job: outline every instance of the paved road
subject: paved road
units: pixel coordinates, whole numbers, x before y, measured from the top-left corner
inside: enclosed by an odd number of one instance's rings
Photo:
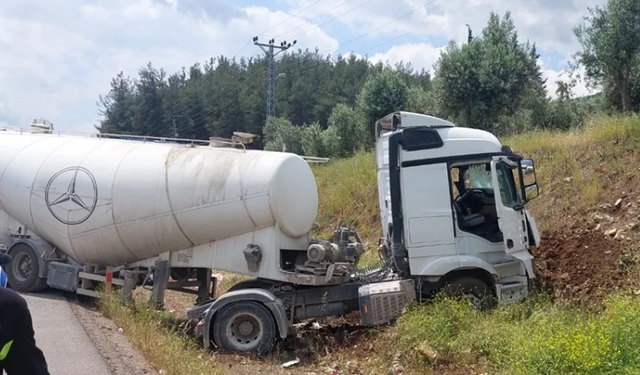
[[[98,350],[85,331],[62,294],[56,291],[47,291],[32,295],[24,294],[32,315],[37,346],[43,351],[47,361],[51,375],[111,375],[108,366]]]

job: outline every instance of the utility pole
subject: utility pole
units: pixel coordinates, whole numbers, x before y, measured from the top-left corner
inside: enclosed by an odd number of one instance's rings
[[[280,45],[274,45],[275,41],[274,39],[270,39],[267,44],[261,43],[258,42],[258,35],[253,38],[254,45],[257,45],[265,53],[266,57],[265,61],[266,65],[267,85],[267,95],[266,114],[267,118],[275,116],[275,94],[274,90],[275,74],[275,56],[295,45],[297,41],[295,39],[292,44],[285,41],[281,42]]]

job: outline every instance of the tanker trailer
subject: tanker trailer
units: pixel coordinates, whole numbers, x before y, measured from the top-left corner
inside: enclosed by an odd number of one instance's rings
[[[296,320],[313,317],[342,314],[359,309],[359,284],[353,279],[358,261],[364,250],[359,235],[347,228],[337,228],[329,241],[311,238],[317,212],[318,196],[314,175],[306,161],[296,154],[188,144],[147,142],[145,137],[133,137],[129,140],[54,134],[40,134],[5,129],[0,131],[0,251],[7,252],[15,259],[7,270],[10,287],[20,292],[35,292],[49,287],[91,296],[98,296],[94,288],[96,282],[125,287],[125,293],[153,278],[153,302],[162,303],[165,288],[194,292],[184,287],[198,286],[198,307],[190,311],[190,317],[217,314],[211,332],[221,346],[232,350],[266,352],[276,337],[286,338]],[[216,299],[211,272],[214,268],[253,277]],[[244,332],[248,322],[261,325],[259,337],[251,337],[256,331]],[[405,298],[395,291],[381,290],[381,294],[395,294],[395,298]]]
[[[314,176],[307,163],[297,155],[286,153],[201,146],[189,146],[71,136],[0,131],[0,212],[2,228],[0,243],[16,260],[8,271],[10,283],[15,290],[26,292],[39,290],[48,285],[77,292],[78,275],[82,267],[112,267],[116,270],[153,268],[157,261],[165,261],[169,268],[186,270],[214,268],[270,280],[312,285],[341,283],[349,278],[349,272],[362,249],[360,243],[348,260],[341,254],[347,247],[314,244],[310,236],[317,211],[318,197]],[[318,263],[308,264],[307,254],[311,244]],[[327,263],[324,258],[336,260]]]

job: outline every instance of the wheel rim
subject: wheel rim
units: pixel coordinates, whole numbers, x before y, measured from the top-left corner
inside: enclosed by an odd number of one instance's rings
[[[26,254],[22,253],[17,255],[12,263],[12,270],[15,278],[20,282],[25,282],[30,277],[33,270],[33,266],[31,258]]]
[[[228,323],[226,331],[227,336],[234,346],[242,350],[249,350],[258,342],[262,339],[264,333],[263,330],[263,324],[257,316],[249,313],[238,313]]]
[[[462,293],[462,297],[465,298],[471,302],[477,309],[481,309],[483,306],[482,300],[480,297],[473,293]]]

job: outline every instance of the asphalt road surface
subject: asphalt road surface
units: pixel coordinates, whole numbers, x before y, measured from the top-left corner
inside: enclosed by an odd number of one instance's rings
[[[32,316],[37,346],[43,351],[48,364],[51,375],[111,375],[112,373],[100,352],[96,347],[72,310],[68,302],[61,293],[54,291],[47,291],[32,295],[23,294],[29,306]]]

